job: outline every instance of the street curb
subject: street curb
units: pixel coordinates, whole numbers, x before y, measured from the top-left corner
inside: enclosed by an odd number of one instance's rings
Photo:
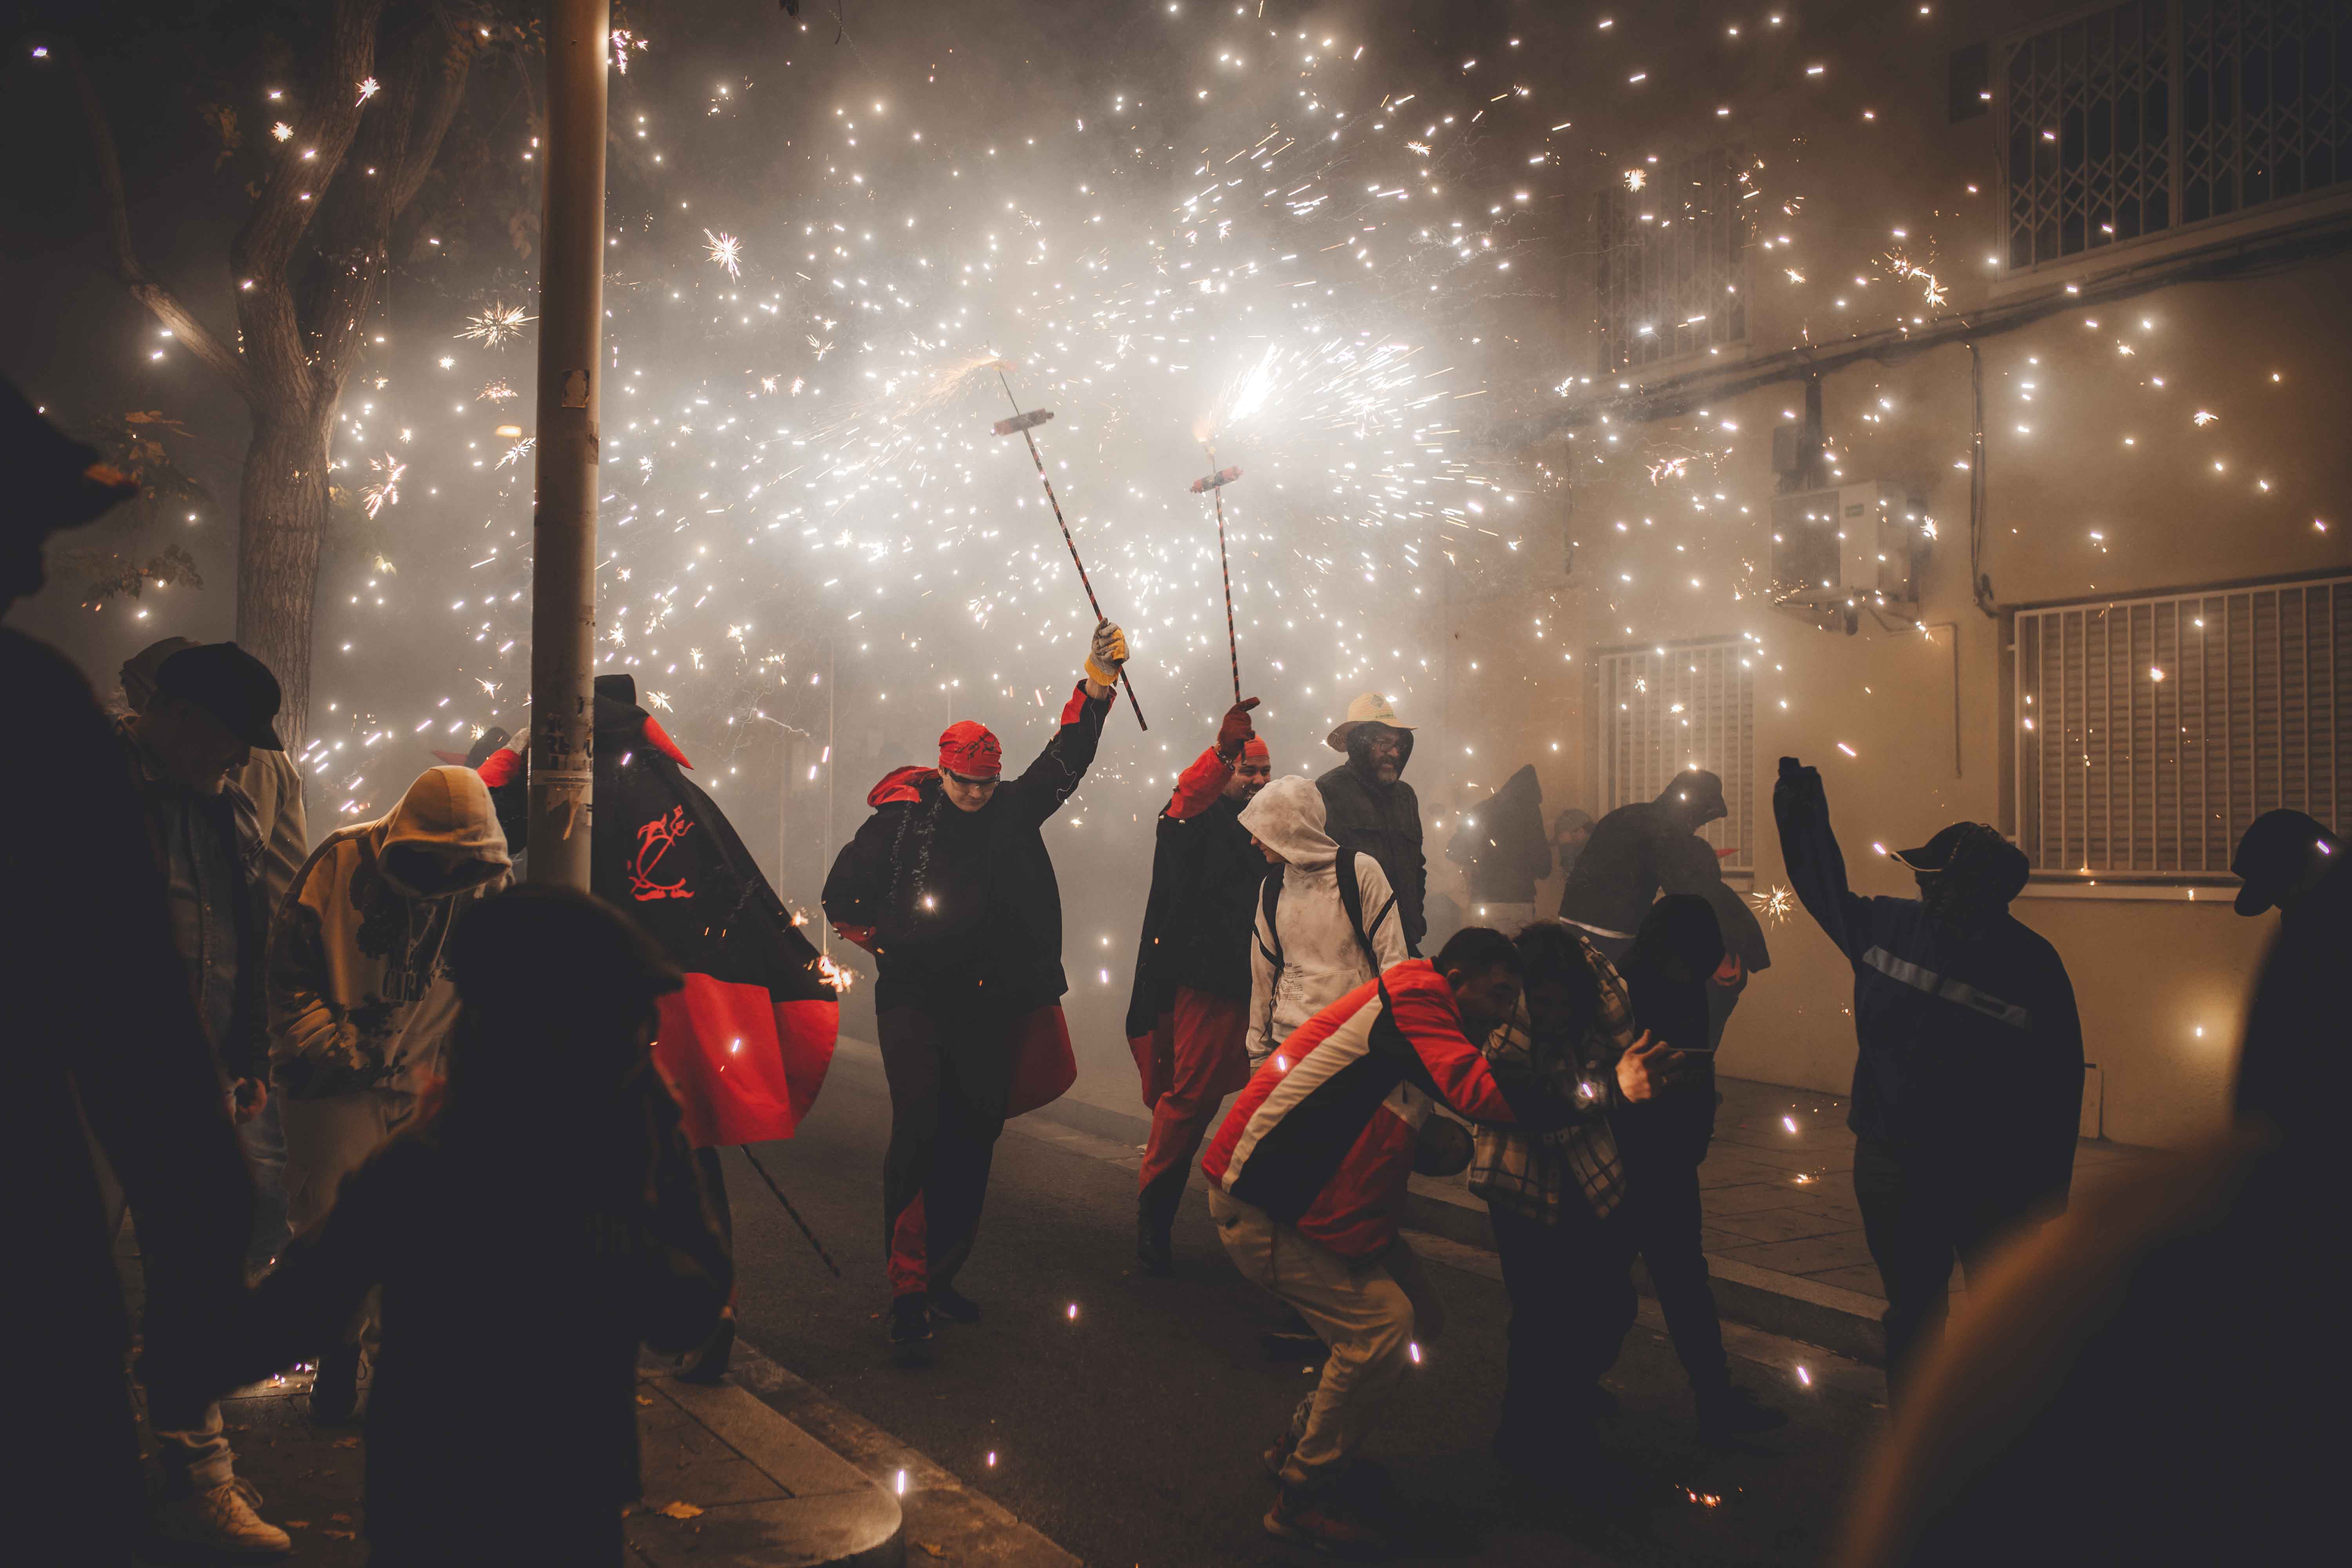
[[[1083,1568],[1078,1559],[922,1454],[835,1400],[740,1339],[736,1342],[730,1364],[730,1380],[886,1496],[904,1519],[889,1563],[903,1563],[909,1543],[928,1560],[998,1568]]]
[[[640,1371],[641,1400],[666,1399],[785,1495],[744,1500],[714,1500],[699,1505],[687,1530],[651,1504],[629,1513],[624,1527],[632,1556],[652,1568],[682,1568],[688,1563],[751,1568],[903,1568],[907,1555],[901,1507],[891,1491],[837,1454],[781,1410],[738,1384],[699,1384]]]
[[[1885,1364],[1884,1303],[1863,1294],[1708,1253],[1706,1258],[1718,1309],[1725,1317],[1782,1337],[1801,1341],[1874,1366]],[[1486,1206],[1458,1183],[1415,1176],[1410,1182],[1402,1222],[1407,1228],[1440,1236],[1461,1245],[1490,1252],[1496,1247]],[[1150,1118],[1066,1096],[1030,1114],[1096,1137],[1131,1146],[1139,1145],[1150,1135]],[[1645,1268],[1636,1267],[1635,1282],[1643,1295],[1654,1296]]]

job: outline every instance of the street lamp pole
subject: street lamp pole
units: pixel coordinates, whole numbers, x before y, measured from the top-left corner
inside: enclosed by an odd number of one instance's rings
[[[533,719],[529,810],[530,880],[585,889],[590,886],[599,392],[610,0],[549,0],[547,35],[548,135],[543,162],[542,262],[537,373],[531,682]]]

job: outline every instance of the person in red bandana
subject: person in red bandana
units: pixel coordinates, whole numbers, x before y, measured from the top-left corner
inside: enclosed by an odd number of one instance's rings
[[[1076,788],[1093,760],[1127,651],[1125,634],[1107,620],[1096,627],[1085,671],[1044,752],[1016,778],[1003,779],[1001,743],[984,726],[965,720],[940,735],[937,765],[896,768],[867,796],[875,812],[835,860],[822,903],[837,931],[876,956],[877,1032],[893,1106],[893,1128],[884,1166],[883,1215],[890,1289],[889,1342],[903,1361],[928,1354],[933,1309],[958,1322],[977,1321],[981,1309],[953,1287],[976,1236],[994,1142],[1006,1119],[1058,1098],[1076,1076],[1060,997],[1066,993],[1059,891],[1041,828]]]
[[[1157,823],[1154,863],[1126,1028],[1141,1079],[1142,1097],[1153,1118],[1139,1178],[1137,1257],[1143,1272],[1160,1277],[1172,1273],[1171,1230],[1196,1152],[1221,1101],[1248,1081],[1250,1067],[1245,1048],[1252,981],[1250,942],[1261,887],[1271,868],[1239,816],[1272,776],[1269,750],[1252,727],[1253,698],[1236,702],[1223,717],[1215,742],[1181,773]]]

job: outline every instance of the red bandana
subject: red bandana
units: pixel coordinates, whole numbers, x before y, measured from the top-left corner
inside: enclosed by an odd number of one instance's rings
[[[999,740],[981,723],[964,720],[952,725],[940,736],[939,766],[961,776],[974,779],[995,778],[1001,774],[1002,756]]]

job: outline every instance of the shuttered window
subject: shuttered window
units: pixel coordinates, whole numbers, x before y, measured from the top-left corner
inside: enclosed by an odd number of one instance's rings
[[[1655,166],[1643,163],[1628,170],[1600,198],[1601,242],[1598,275],[1604,368],[1610,371],[1648,365],[1748,341],[1749,199],[1761,196],[1751,162],[1741,149],[1725,147]]]
[[[1727,872],[1753,870],[1755,768],[1749,644],[1735,638],[1639,649],[1601,650],[1597,656],[1601,810],[1654,798],[1675,773],[1695,766],[1720,775],[1729,816],[1702,830],[1716,848],[1733,852],[1721,859]]]
[[[2305,812],[2338,832],[2352,825],[2352,575],[2020,611],[2015,618],[2018,839],[2041,874],[2225,878],[2236,842],[2254,816],[2281,806]]]

